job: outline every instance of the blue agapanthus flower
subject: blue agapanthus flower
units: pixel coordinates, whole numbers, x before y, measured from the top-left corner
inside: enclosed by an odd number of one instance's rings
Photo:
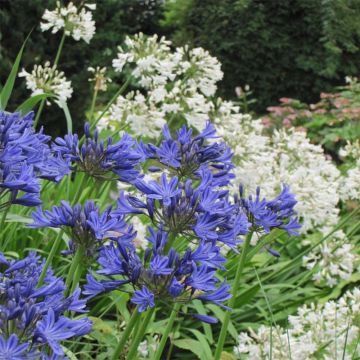
[[[87,122],[85,125],[85,143],[81,145],[77,134],[68,134],[63,138],[57,137],[51,149],[60,157],[66,160],[70,160],[74,168],[87,174],[97,179],[108,180],[118,179],[125,182],[133,182],[139,175],[139,166],[144,158],[143,150],[139,144],[130,137],[127,133],[117,142],[113,144],[112,138],[108,138],[106,142],[99,139],[99,135],[96,129],[92,137],[90,131],[90,126]]]
[[[176,132],[176,136],[175,140],[171,135],[169,129],[166,125],[163,130],[163,135],[164,139],[158,147],[154,145],[149,145],[147,152],[148,157],[159,162],[161,168],[165,165],[172,175],[177,176],[181,182],[185,179],[195,179],[200,178],[200,170],[204,168],[210,170],[213,176],[211,186],[226,186],[234,176],[230,171],[234,166],[231,161],[233,155],[229,147],[223,142],[216,142],[213,140],[217,138],[215,127],[208,121],[205,128],[198,136],[193,136],[193,130],[184,126]]]
[[[3,201],[0,205],[0,211],[12,204],[18,204],[26,206],[35,206],[41,204],[40,195],[40,186],[39,179],[44,178],[53,181],[60,181],[69,171],[67,161],[55,159],[49,148],[48,144],[50,137],[43,134],[42,130],[36,132],[33,128],[33,122],[34,114],[30,113],[23,117],[18,113],[14,113],[0,112],[0,197]]]
[[[68,297],[64,296],[65,285],[62,279],[53,275],[51,268],[47,272],[43,283],[39,288],[37,286],[44,263],[35,253],[30,253],[27,257],[21,260],[8,260],[0,253],[0,261],[1,266],[0,279],[0,287],[1,291],[0,302],[0,359],[33,359],[58,358],[62,358],[64,353],[61,347],[61,342],[68,339],[83,336],[91,331],[91,322],[85,317],[74,320],[64,315],[65,312],[71,311],[83,314],[86,304],[85,300],[80,299],[80,289],[78,288]]]
[[[260,188],[257,187],[255,199],[251,195],[247,198],[244,197],[244,190],[242,186],[240,186],[240,198],[235,199],[238,205],[239,212],[245,213],[252,225],[251,230],[258,233],[269,233],[272,229],[277,228],[283,229],[287,231],[289,235],[298,235],[298,231],[301,227],[296,216],[296,212],[294,208],[297,202],[294,195],[289,191],[291,190],[285,184],[280,194],[274,199],[269,201],[264,198],[260,198]]]
[[[97,278],[90,274],[86,277],[88,281],[85,287],[84,294],[92,297],[106,291],[123,288],[127,284],[131,284],[134,291],[130,302],[139,305],[139,311],[143,311],[163,302],[171,303],[175,302],[186,303],[196,299],[208,301],[224,307],[223,302],[230,298],[229,291],[229,286],[221,282],[216,276],[216,270],[223,267],[225,260],[220,253],[220,248],[214,244],[202,242],[195,250],[189,248],[181,254],[172,245],[167,233],[161,225],[158,231],[149,228],[150,235],[147,239],[150,245],[146,250],[143,258],[132,248],[124,245],[120,240],[104,246],[100,251],[98,261],[100,268],[97,272]],[[208,322],[215,322],[213,318],[209,317]]]
[[[126,223],[123,215],[114,212],[110,206],[101,213],[99,208],[93,201],[87,201],[84,206],[78,204],[72,207],[67,201],[62,201],[60,206],[54,206],[51,211],[43,211],[40,206],[32,215],[34,222],[28,226],[34,228],[42,228],[47,227],[62,228],[69,236],[71,240],[70,245],[70,252],[74,252],[77,248],[81,247],[87,257],[89,258],[93,257],[103,242],[108,239],[119,239],[125,244],[132,247],[132,241],[136,234],[131,226]]]
[[[245,213],[236,213],[236,206],[228,201],[228,191],[212,185],[214,176],[210,170],[203,168],[199,173],[199,180],[188,179],[184,182],[179,182],[177,177],[169,178],[163,172],[159,182],[153,181],[147,182],[139,178],[134,184],[139,191],[145,196],[146,200],[122,192],[118,200],[118,205],[114,213],[125,214],[146,214],[155,225],[160,223],[164,225],[166,231],[174,233],[203,241],[219,241],[231,247],[235,247],[241,241],[239,237],[247,233],[249,224]]]

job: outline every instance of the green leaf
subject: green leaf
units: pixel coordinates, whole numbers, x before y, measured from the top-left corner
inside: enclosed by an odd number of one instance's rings
[[[212,352],[208,342],[204,334],[203,334],[199,331],[195,329],[189,329],[190,332],[192,332],[201,344],[202,350],[204,351],[206,360],[207,359],[211,359],[212,357]]]
[[[54,97],[54,95],[50,94],[40,94],[33,96],[22,103],[16,110],[18,113],[18,111],[21,112],[22,115],[25,115],[31,111],[37,104],[37,103],[50,97]]]
[[[202,324],[204,331],[206,337],[209,343],[212,344],[214,342],[212,332],[211,326],[209,324],[202,322]],[[202,302],[198,300],[194,300],[193,303],[194,306],[198,313],[203,315],[207,315],[207,313],[205,307]]]
[[[21,59],[25,45],[31,33],[30,31],[30,33],[25,40],[17,56],[10,73],[4,86],[2,89],[0,96],[0,109],[5,110],[9,99],[11,95],[17,75]]]
[[[179,339],[181,340],[176,340],[174,341],[174,345],[179,348],[182,349],[188,350],[195,354],[199,359],[203,360],[207,360],[210,359],[205,357],[206,355],[204,351],[200,342],[192,339]]]

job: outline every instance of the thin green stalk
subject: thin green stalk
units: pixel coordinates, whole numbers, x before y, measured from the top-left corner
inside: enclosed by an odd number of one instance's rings
[[[82,262],[83,256],[82,256],[76,268],[74,276],[69,294],[72,294],[75,290],[79,283],[82,275],[83,273],[83,269]]]
[[[62,230],[60,230],[55,240],[48,256],[45,263],[39,278],[37,286],[39,287],[42,285],[46,275],[46,273],[54,257],[57,252],[61,242],[64,231]]]
[[[64,32],[60,41],[59,47],[58,47],[54,62],[54,64],[56,67],[59,61],[60,57],[63,47],[66,36]],[[34,123],[34,128],[36,128],[40,118],[42,112],[46,101],[44,98],[42,101],[41,99],[40,105],[35,118]]]
[[[7,241],[3,242],[3,233],[5,229],[5,223],[8,212],[10,208],[10,203],[5,209],[1,217],[0,226],[0,244],[2,248],[4,248]]]
[[[145,333],[149,323],[151,319],[155,309],[155,306],[147,311],[146,315],[142,323],[141,324],[140,328],[137,333],[130,346],[129,351],[126,358],[130,360],[131,359],[135,359],[135,356],[137,352],[138,347]],[[114,357],[113,360],[115,360]]]
[[[36,128],[38,123],[45,104],[45,99],[43,99],[42,101],[41,99],[40,105],[38,110],[34,121],[34,125],[33,125],[36,130]]]
[[[1,218],[0,227],[0,233],[2,234],[4,223],[5,225],[5,222],[8,212],[10,208],[10,204],[9,206],[6,206],[5,210],[4,210]],[[9,194],[9,202],[10,200],[11,194],[10,196]],[[6,201],[5,202],[6,204]]]
[[[80,199],[82,192],[87,186],[88,180],[91,179],[87,177],[86,174],[83,174],[83,176],[78,187],[75,195],[73,200],[73,204],[76,204]]]
[[[251,231],[247,236],[244,243],[237,268],[235,278],[233,282],[232,290],[231,294],[232,296],[229,302],[229,307],[232,308],[234,307],[237,293],[239,286],[240,280],[243,270],[245,266],[246,259],[252,235]],[[214,360],[218,360],[220,359],[226,337],[227,333],[228,326],[230,321],[231,311],[227,311],[224,318],[221,329],[217,346],[214,357]]]
[[[92,123],[94,112],[96,101],[98,93],[98,90],[96,89],[95,88],[93,96],[90,110],[90,114],[89,118],[90,124]]]
[[[131,81],[132,77],[133,76],[129,76],[125,82],[115,94],[108,103],[105,107],[101,114],[97,117],[94,123],[93,125],[92,123],[91,129],[93,129],[97,124],[110,107],[116,100],[127,88]]]
[[[64,32],[60,41],[60,42],[56,55],[54,62],[54,66],[55,64],[57,67],[60,57],[63,47],[64,43],[66,37],[65,32]]]
[[[154,357],[154,360],[160,360],[162,354],[170,333],[173,327],[174,322],[177,314],[180,308],[180,304],[179,303],[175,303],[173,307],[172,311],[165,329],[162,335],[162,337]]]
[[[139,307],[136,307],[133,312],[130,319],[115,350],[112,356],[112,360],[118,360],[130,335],[135,325],[138,321],[140,318],[141,313],[139,313],[138,308]]]
[[[81,248],[78,248],[76,251],[71,263],[71,265],[68,274],[66,278],[65,286],[68,291],[70,290],[70,285],[75,283],[76,279],[75,278],[77,268],[83,256],[83,252]]]

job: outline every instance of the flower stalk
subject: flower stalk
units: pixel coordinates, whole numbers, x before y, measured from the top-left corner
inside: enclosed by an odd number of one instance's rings
[[[180,303],[175,303],[174,305],[167,324],[162,336],[161,340],[155,354],[154,360],[160,360],[170,333],[173,327],[174,322],[180,308]]]
[[[147,311],[144,319],[130,346],[129,351],[127,355],[127,359],[134,359],[138,349],[138,347],[147,329],[149,323],[155,310],[155,307],[148,309]],[[115,360],[115,358],[112,359]]]
[[[60,57],[62,51],[66,36],[64,32],[60,41],[59,47],[58,47],[54,62],[54,66],[56,67],[59,61]],[[39,108],[36,115],[34,122],[34,128],[36,128],[40,118],[42,112],[45,104],[46,99],[42,99],[40,103]]]
[[[141,313],[139,313],[138,309],[138,305],[134,310],[131,316],[130,320],[127,325],[117,346],[112,356],[112,360],[118,360],[120,356],[129,337],[132,331],[140,318]]]
[[[253,233],[251,231],[246,237],[237,268],[236,273],[233,284],[231,294],[232,296],[228,304],[231,309],[233,308],[235,304],[236,296],[239,286],[241,276],[245,265],[248,252],[249,251],[251,238]],[[214,360],[220,360],[223,348],[227,333],[228,326],[230,321],[231,312],[232,310],[226,312],[222,325],[214,357]]]

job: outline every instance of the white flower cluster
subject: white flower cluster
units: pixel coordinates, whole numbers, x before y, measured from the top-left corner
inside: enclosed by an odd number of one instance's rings
[[[306,268],[310,270],[314,269],[315,272],[313,276],[313,280],[320,285],[326,284],[326,286],[333,287],[341,280],[346,280],[350,278],[359,262],[360,258],[356,253],[354,247],[342,231],[337,231],[327,240],[322,244],[314,249],[309,255],[303,257],[303,263]]]
[[[160,129],[166,120],[171,121],[175,119],[185,119],[189,124],[198,128],[203,128],[213,106],[208,97],[214,95],[216,88],[216,82],[222,78],[223,74],[220,68],[220,64],[216,58],[210,56],[208,52],[201,48],[189,49],[188,47],[176,48],[173,52],[170,47],[171,43],[163,38],[159,38],[155,35],[149,38],[141,33],[135,36],[126,38],[124,47],[119,47],[117,58],[113,60],[113,65],[116,71],[121,72],[127,63],[132,69],[132,74],[138,81],[143,90],[124,97],[120,96],[114,106],[110,109],[109,124],[116,128],[116,123],[129,123],[132,130],[137,135],[144,134],[148,129],[150,137],[157,137],[160,133]],[[131,114],[128,109],[136,109]],[[108,125],[102,121],[103,126]]]
[[[256,331],[243,332],[239,334],[238,344],[234,349],[234,353],[239,359],[260,360],[272,359],[277,360],[286,360],[290,359],[303,360],[328,360],[343,359],[348,360],[358,358],[360,354],[360,348],[357,343],[360,335],[359,319],[360,313],[360,289],[356,287],[353,291],[349,291],[337,301],[329,301],[322,305],[301,306],[295,316],[288,316],[289,328],[285,329],[278,326],[271,327],[262,326]]]
[[[40,25],[42,31],[46,31],[52,29],[52,33],[56,33],[63,28],[66,36],[72,36],[78,42],[81,38],[87,43],[89,43],[95,33],[95,22],[92,17],[92,12],[87,10],[96,10],[96,4],[86,4],[80,9],[75,6],[72,2],[69,2],[67,6],[62,6],[58,0],[55,10],[51,11],[47,10],[46,9],[42,17],[43,22]]]
[[[46,62],[44,66],[40,65],[35,65],[31,73],[27,72],[24,68],[19,74],[19,77],[24,77],[26,81],[26,87],[32,91],[32,95],[44,94],[44,93],[53,95],[56,99],[55,101],[60,107],[62,102],[66,102],[71,96],[73,92],[71,85],[71,81],[67,80],[63,72],[58,70],[56,66],[51,66],[50,62]]]
[[[279,191],[283,183],[289,185],[297,200],[296,210],[302,221],[302,233],[316,229],[326,233],[338,222],[338,210],[337,205],[339,201],[338,189],[340,173],[332,162],[326,159],[321,147],[310,143],[305,133],[292,130],[288,131],[283,130],[277,131],[271,137],[262,134],[263,127],[260,121],[251,119],[248,115],[242,115],[231,109],[229,103],[221,105],[215,119],[219,132],[227,141],[234,151],[234,157],[236,180],[236,185],[243,184],[250,194],[255,192],[256,187],[260,185],[262,194],[266,198],[274,197]]]
[[[147,98],[138,91],[128,93],[125,97],[119,96],[115,104],[110,109],[109,119],[105,125],[110,127],[114,131],[118,125],[128,124],[133,132],[136,134],[145,134],[150,137],[153,138],[157,137],[160,133],[162,128],[166,123],[166,121],[163,114],[149,98]],[[103,127],[103,122],[99,124],[100,128]]]
[[[360,139],[352,143],[348,143],[344,148],[340,150],[339,155],[343,157],[347,157],[352,159],[355,165],[349,169],[348,169],[342,180],[340,187],[340,196],[343,201],[354,200],[360,200]]]

